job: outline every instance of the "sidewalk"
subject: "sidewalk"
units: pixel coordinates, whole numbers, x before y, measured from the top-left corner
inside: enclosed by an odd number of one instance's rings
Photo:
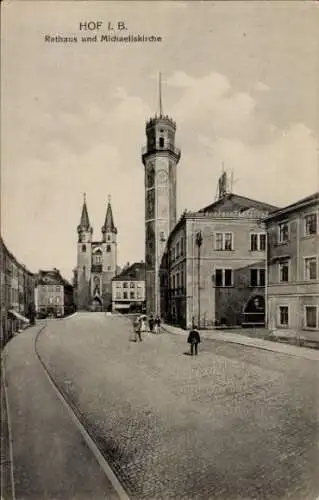
[[[33,500],[48,498],[66,498],[70,499],[93,498],[100,500],[107,498],[115,500],[118,496],[95,456],[90,449],[85,438],[56,391],[46,374],[35,352],[35,339],[42,326],[39,321],[36,327],[31,327],[15,337],[6,345],[2,354],[2,361],[4,370],[8,407],[6,406],[7,423],[2,438],[3,451],[10,460],[10,436],[12,441],[15,498],[27,498]],[[3,467],[4,480],[3,499],[8,500],[12,498],[12,487],[10,483],[11,463],[9,463],[9,472]],[[8,433],[8,426],[12,434]]]
[[[202,339],[222,341],[234,343],[247,346],[285,354],[315,361],[319,361],[319,351],[313,349],[291,345],[279,342],[266,340],[258,338],[254,338],[236,333],[235,330],[201,330],[200,333]],[[185,338],[188,334],[188,331],[174,326],[168,325],[163,323],[162,328],[169,333],[174,334],[183,335]]]

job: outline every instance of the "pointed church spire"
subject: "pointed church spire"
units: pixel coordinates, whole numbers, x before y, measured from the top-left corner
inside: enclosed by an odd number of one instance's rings
[[[102,233],[117,233],[117,230],[114,224],[112,209],[111,204],[111,197],[109,194],[108,199],[108,203],[107,207],[106,216],[104,224],[102,228]]]
[[[86,193],[84,193],[83,198],[84,198],[83,203],[82,212],[80,222],[80,226],[84,229],[89,230],[90,226],[89,218],[88,213],[86,202]]]
[[[164,116],[163,115],[162,97],[162,75],[160,71],[159,76],[159,107],[160,117]]]

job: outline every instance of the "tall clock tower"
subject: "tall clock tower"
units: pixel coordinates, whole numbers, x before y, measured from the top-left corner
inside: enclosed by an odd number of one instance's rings
[[[159,271],[168,236],[176,223],[176,167],[179,161],[181,153],[175,146],[176,123],[169,117],[163,114],[161,90],[161,75],[159,81],[159,114],[147,121],[146,126],[146,135],[147,141],[146,145],[142,150],[142,159],[145,169],[145,229],[146,301],[147,313],[160,314],[160,292]]]

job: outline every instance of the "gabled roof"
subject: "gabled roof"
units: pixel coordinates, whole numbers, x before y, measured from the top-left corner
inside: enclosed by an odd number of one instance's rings
[[[143,262],[137,262],[135,263],[134,263],[128,267],[123,269],[121,273],[118,276],[114,277],[112,281],[145,281],[145,263]]]
[[[108,201],[107,209],[106,214],[104,225],[103,224],[102,231],[103,233],[107,233],[111,232],[113,233],[117,233],[117,230],[114,223],[112,209],[110,201]]]
[[[310,205],[315,205],[319,203],[319,192],[318,192],[313,193],[313,194],[299,200],[283,208],[276,210],[271,213],[265,218],[262,220],[267,221],[281,217],[281,215],[285,215],[291,212],[300,210],[305,207]]]
[[[52,270],[39,270],[39,272],[37,276],[37,284],[44,285],[57,285],[68,286],[68,287],[72,286],[67,280],[63,278],[58,269],[54,269]]]
[[[277,207],[266,203],[241,196],[236,194],[231,193],[226,195],[209,205],[199,210],[198,213],[229,212],[236,211],[243,212],[247,210],[252,208],[258,211],[265,212],[270,212],[275,210],[279,208]]]

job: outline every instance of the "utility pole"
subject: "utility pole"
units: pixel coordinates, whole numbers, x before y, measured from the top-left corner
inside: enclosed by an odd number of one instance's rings
[[[198,328],[200,328],[200,320],[201,316],[200,305],[200,266],[201,250],[202,240],[203,242],[202,232],[200,231],[198,231],[196,235],[196,244],[198,248]]]

